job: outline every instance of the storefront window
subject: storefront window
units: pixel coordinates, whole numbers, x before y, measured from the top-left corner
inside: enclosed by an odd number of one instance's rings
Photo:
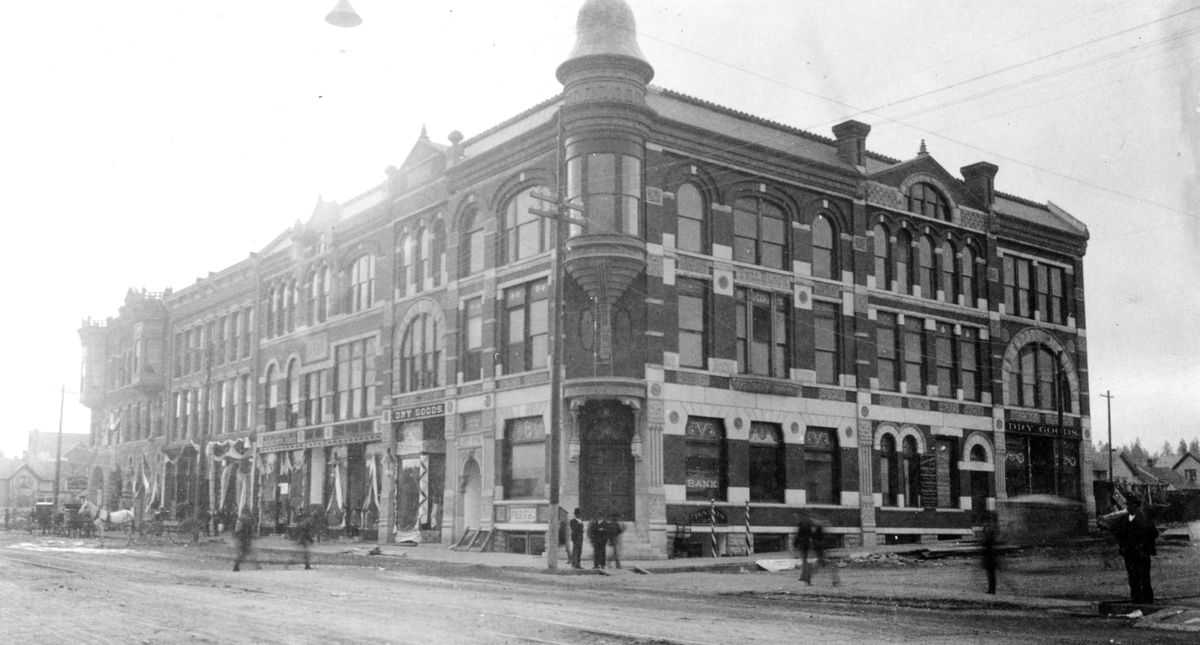
[[[749,437],[749,496],[751,502],[783,502],[785,486],[785,466],[784,446],[780,425],[771,423],[752,422]]]
[[[840,475],[835,428],[824,428],[810,427],[805,432],[804,485],[808,503],[827,504],[839,503],[840,492],[839,479]]]
[[[528,417],[528,418],[508,420],[506,424],[503,467],[504,499],[524,499],[545,497],[545,434],[542,417]]]
[[[685,466],[686,488],[686,499],[704,501],[725,499],[726,477],[725,432],[722,420],[713,418],[689,417],[685,430],[686,448]]]

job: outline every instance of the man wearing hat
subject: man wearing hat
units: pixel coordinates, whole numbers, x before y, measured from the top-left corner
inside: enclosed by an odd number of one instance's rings
[[[1155,541],[1158,535],[1158,531],[1143,509],[1140,498],[1129,494],[1125,499],[1128,515],[1114,521],[1113,530],[1119,547],[1119,551],[1125,562],[1131,594],[1131,599],[1134,604],[1153,604],[1154,598],[1151,582],[1151,556],[1156,555]]]

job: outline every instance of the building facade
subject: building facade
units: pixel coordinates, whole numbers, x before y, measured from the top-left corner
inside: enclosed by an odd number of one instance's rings
[[[905,161],[867,151],[868,124],[847,120],[822,137],[649,85],[655,71],[638,48],[632,13],[622,0],[587,0],[579,14],[577,44],[556,70],[564,92],[468,140],[455,131],[444,146],[423,135],[383,183],[344,203],[319,203],[311,216],[241,263],[155,299],[159,389],[135,379],[93,375],[126,364],[111,359],[139,337],[129,298],[116,324],[84,327],[84,401],[93,407],[93,438],[111,457],[97,471],[109,479],[142,468],[162,486],[145,485],[139,504],[227,512],[250,505],[267,524],[288,525],[302,510],[321,510],[333,526],[379,539],[474,543],[502,551],[540,552],[550,514],[550,460],[557,460],[562,507],[620,516],[630,557],[663,557],[688,552],[699,526],[724,554],[744,547],[749,532],[759,551],[784,547],[802,507],[820,519],[848,546],[969,535],[985,513],[1025,494],[1058,494],[1093,509],[1082,261],[1087,227],[1061,209],[997,191],[997,166],[981,161],[952,174],[924,149]],[[562,423],[552,429],[553,317],[561,320]],[[144,397],[152,412],[142,430],[125,431],[126,409],[139,409]],[[550,455],[551,431],[559,430],[559,452]],[[558,246],[556,221],[567,227]]]

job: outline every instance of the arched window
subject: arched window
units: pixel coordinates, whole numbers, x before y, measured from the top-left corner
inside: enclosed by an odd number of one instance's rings
[[[949,208],[946,200],[934,187],[926,183],[917,183],[910,187],[907,202],[909,211],[940,220],[949,220]]]
[[[962,302],[965,306],[972,307],[976,307],[976,289],[975,272],[976,254],[972,245],[968,243],[964,245],[961,251],[960,268],[960,294]]]
[[[701,192],[695,185],[688,183],[680,186],[676,192],[677,217],[677,234],[676,245],[678,249],[700,253],[707,253],[707,242],[706,238],[707,224],[707,206]]]
[[[277,410],[279,403],[279,384],[277,378],[275,365],[271,365],[267,368],[265,385],[266,393],[265,423],[267,432],[276,429],[276,422]]]
[[[757,198],[740,198],[734,202],[734,260],[779,269],[785,268],[786,254],[786,220],[783,210],[774,204]]]
[[[1057,410],[1060,399],[1066,404],[1070,399],[1069,386],[1053,351],[1045,345],[1037,343],[1030,343],[1019,350],[1016,369],[1009,374],[1009,405],[1048,410]]]
[[[910,234],[902,228],[896,235],[895,256],[895,276],[896,288],[899,293],[906,294],[910,293],[911,278],[910,280],[911,252],[912,244]]]
[[[915,507],[919,506],[920,461],[917,449],[917,443],[915,437],[909,436],[902,441],[902,464],[903,488],[905,495],[905,507]]]
[[[429,239],[425,227],[421,226],[416,230],[414,247],[415,251],[413,262],[413,275],[414,293],[419,293],[424,290],[425,279],[429,276],[429,266],[430,258]]]
[[[812,275],[819,278],[834,279],[840,279],[836,248],[836,231],[827,215],[822,214],[814,218],[812,228]]]
[[[974,462],[987,462],[987,458],[986,451],[982,445],[977,444],[971,447],[969,455],[969,461]]]
[[[422,314],[415,318],[408,326],[401,341],[399,359],[399,380],[401,393],[441,386],[442,382],[442,339],[437,321],[428,314]]]
[[[464,214],[461,223],[461,234],[459,250],[459,278],[480,273],[484,268],[484,233],[483,222],[478,209],[473,208]]]
[[[934,248],[932,239],[927,235],[923,235],[919,238],[917,251],[918,255],[917,280],[916,286],[919,286],[921,297],[936,298],[935,279]]]
[[[956,265],[957,259],[954,244],[948,240],[943,240],[940,249],[939,265],[940,271],[940,278],[939,289],[942,293],[944,301],[957,304],[959,284],[956,275]]]
[[[890,434],[886,434],[881,437],[879,454],[880,482],[883,506],[898,506],[900,486],[899,458],[895,437]]]
[[[889,290],[892,285],[893,272],[891,243],[887,229],[881,224],[876,224],[873,229],[874,247],[874,268],[875,286],[880,289]]]
[[[445,227],[444,222],[440,217],[434,222],[431,242],[430,257],[430,270],[432,274],[432,283],[435,288],[442,284],[445,267],[445,249],[446,245],[445,236]]]
[[[546,191],[543,186],[527,188],[510,200],[504,211],[503,226],[503,255],[505,263],[510,263],[548,250],[551,245],[550,238],[552,228],[547,218],[533,214],[529,209],[551,210],[553,206],[531,196],[533,190]]]
[[[779,424],[758,422],[752,422],[749,434],[749,501],[754,502],[784,502],[785,479],[786,475],[784,445],[782,438],[782,430]]]
[[[366,254],[357,259],[352,266],[350,274],[349,309],[349,314],[365,310],[371,307],[374,301],[374,259],[372,255]]]
[[[300,391],[300,376],[298,372],[298,361],[294,358],[289,360],[287,366],[285,392],[286,400],[284,407],[286,411],[285,427],[292,428],[297,426],[299,422],[299,411],[301,402]]]

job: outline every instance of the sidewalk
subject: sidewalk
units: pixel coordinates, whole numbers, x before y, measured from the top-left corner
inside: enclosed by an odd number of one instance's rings
[[[795,570],[766,572],[755,563],[761,560],[774,560],[784,567],[796,561],[790,552],[730,557],[623,561],[624,569],[602,572],[623,584],[681,592],[718,593],[727,595],[798,596],[841,602],[885,604],[915,607],[1039,610],[1091,616],[1123,616],[1137,621],[1140,627],[1200,632],[1200,598],[1181,598],[1178,589],[1165,584],[1163,597],[1150,616],[1121,600],[1123,569],[1118,558],[1114,558],[1116,570],[1093,570],[1064,563],[1060,557],[1025,554],[1019,568],[1001,569],[999,593],[992,595],[982,592],[982,573],[968,543],[938,543],[838,549],[829,551],[830,558],[850,565],[838,568],[843,584],[831,586],[829,570],[818,570],[813,587],[799,584]],[[439,543],[414,546],[351,541],[343,539],[312,545],[314,557],[338,555],[349,557],[414,560],[509,569],[524,575],[549,575],[545,557],[499,552],[457,551]],[[597,584],[600,573],[590,568],[571,569],[563,552],[555,573],[568,584]],[[256,539],[256,550],[299,553],[299,546],[280,535]],[[921,551],[947,554],[946,560],[912,562]],[[1097,589],[1112,590],[1112,598],[1099,600]],[[1197,548],[1184,546],[1183,557],[1194,557]],[[1057,567],[1071,572],[1065,582]],[[869,560],[884,560],[883,564],[862,564]],[[1103,575],[1103,584],[1093,580]]]

